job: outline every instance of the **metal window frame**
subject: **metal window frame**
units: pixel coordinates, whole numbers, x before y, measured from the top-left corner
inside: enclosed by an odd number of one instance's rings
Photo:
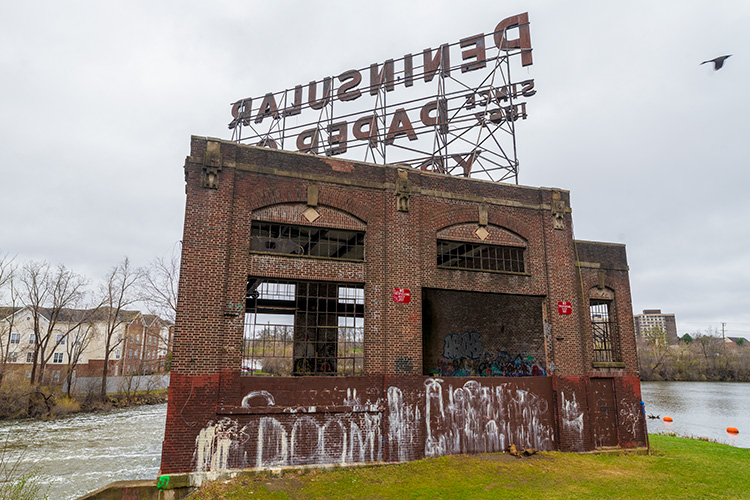
[[[499,272],[506,273],[527,274],[525,262],[525,247],[479,243],[442,239],[438,239],[436,250],[437,268],[445,268],[489,272]]]
[[[357,283],[282,279],[249,276],[243,327],[242,374],[247,376],[260,375],[293,376],[356,376],[364,374],[364,284]]]
[[[256,253],[280,255],[287,255],[299,257],[363,262],[365,258],[365,232],[356,230],[291,224],[258,220],[254,220],[251,225],[250,248],[250,253]]]
[[[613,300],[597,299],[592,298],[589,302],[589,310],[592,329],[592,345],[593,349],[594,363],[613,363],[620,362],[620,356],[616,324],[613,313]]]

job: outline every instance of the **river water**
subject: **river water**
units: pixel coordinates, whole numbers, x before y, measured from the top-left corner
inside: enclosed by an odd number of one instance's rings
[[[50,421],[28,421],[0,422],[1,443],[10,432],[11,454],[23,450],[24,467],[39,467],[43,481],[50,485],[49,498],[56,500],[70,500],[118,480],[141,479],[155,479],[158,474],[166,414],[166,404],[160,404],[69,416]],[[649,433],[673,433],[688,437],[702,437],[739,447],[750,448],[750,383],[668,382],[643,382],[642,393],[647,415],[659,415],[660,419],[647,419]],[[726,428],[732,426],[741,431],[736,435],[726,433]],[[662,420],[666,416],[672,417],[673,422],[667,423]]]
[[[50,421],[26,420],[9,422],[0,420],[0,435],[4,444],[6,436],[10,433],[11,450],[6,453],[22,453],[23,466],[38,468],[41,472],[41,479],[50,486],[49,499],[64,500],[74,499],[117,480],[144,479],[155,479],[158,474],[166,414],[166,403],[152,406],[142,406],[69,416]]]
[[[647,418],[648,433],[674,433],[680,436],[691,437],[704,437],[714,441],[742,448],[750,448],[750,383],[676,382],[641,382],[642,393],[646,414],[661,417],[657,419]],[[727,427],[739,428],[739,434],[731,434],[726,431]],[[663,422],[665,416],[672,417],[672,422]]]

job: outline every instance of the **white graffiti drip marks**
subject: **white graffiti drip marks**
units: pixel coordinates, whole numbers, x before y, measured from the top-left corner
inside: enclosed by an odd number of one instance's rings
[[[408,461],[416,458],[414,454],[415,444],[418,437],[418,429],[420,418],[420,413],[418,409],[404,403],[402,391],[396,387],[389,387],[387,393],[389,413],[388,420],[388,432],[390,457],[392,458],[397,455],[399,461]]]
[[[238,423],[231,419],[225,418],[214,424],[212,420],[208,424],[199,434],[196,438],[196,449],[194,454],[195,470],[199,472],[212,471],[221,471],[230,469],[228,464],[231,449],[237,446],[241,434],[244,434],[244,428],[238,432]]]
[[[290,421],[288,417],[280,420],[272,416],[265,416],[259,419],[254,436],[247,434],[250,425],[240,428],[237,420],[226,417],[215,423],[210,421],[196,438],[194,456],[195,470],[200,472],[225,470],[254,466],[261,469],[288,465],[348,463],[383,461],[382,415],[367,410],[380,407],[380,400],[373,404],[368,401],[364,404],[353,404],[354,412],[323,416],[312,407],[306,408],[307,413],[301,413]],[[243,398],[243,407],[261,406],[260,402],[274,407],[274,397],[266,391],[254,391]],[[358,403],[357,391],[348,391],[347,398],[348,403]],[[248,454],[255,457],[253,465],[248,459]],[[249,446],[252,442],[255,446],[254,450]]]
[[[524,390],[515,389],[506,384],[500,384],[493,389],[473,380],[456,389],[449,385],[447,391],[447,404],[443,399],[443,379],[428,379],[425,383],[426,388],[425,395],[425,456],[436,456],[448,454],[504,451],[506,447],[512,443],[518,446],[544,450],[553,448],[554,435],[548,414],[548,404],[543,398]]]
[[[257,445],[257,454],[256,467],[270,467],[286,465],[288,462],[288,456],[287,433],[283,427],[276,419],[269,417],[265,417],[260,420],[258,428]]]
[[[578,433],[579,437],[582,438],[584,426],[583,421],[583,413],[578,404],[575,394],[572,395],[572,399],[567,399],[565,393],[561,391],[562,407],[562,418],[563,426],[570,431]]]

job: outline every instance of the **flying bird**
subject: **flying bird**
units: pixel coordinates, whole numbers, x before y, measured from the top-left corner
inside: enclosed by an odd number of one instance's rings
[[[731,54],[729,55],[720,56],[710,60],[704,61],[700,64],[713,63],[714,65],[714,70],[718,70],[723,67],[724,62],[727,58],[731,57]]]

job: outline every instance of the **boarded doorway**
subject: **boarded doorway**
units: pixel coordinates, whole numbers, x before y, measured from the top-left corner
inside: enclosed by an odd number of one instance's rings
[[[618,446],[617,431],[617,420],[614,391],[613,379],[609,378],[594,378],[590,380],[591,387],[590,396],[592,415],[592,424],[594,435],[595,447],[601,447]]]

